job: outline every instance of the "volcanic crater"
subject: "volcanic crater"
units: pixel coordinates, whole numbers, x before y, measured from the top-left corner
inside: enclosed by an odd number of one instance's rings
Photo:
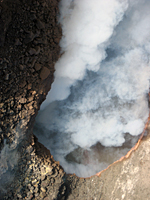
[[[61,28],[57,21],[59,0],[54,1],[52,0],[2,0],[0,3],[0,44],[1,94],[0,104],[1,112],[0,145],[1,152],[0,155],[0,199],[42,199],[46,200],[55,199],[101,199],[105,200],[130,199],[149,199],[150,193],[149,189],[150,185],[150,176],[149,172],[150,168],[150,126],[148,120],[143,134],[136,146],[123,158],[113,164],[103,171],[94,176],[87,178],[80,178],[73,174],[66,174],[59,162],[56,162],[48,149],[41,144],[33,134],[33,127],[35,122],[35,118],[42,102],[44,101],[53,81],[54,68],[55,62],[60,58],[60,49],[59,44],[62,34]]]

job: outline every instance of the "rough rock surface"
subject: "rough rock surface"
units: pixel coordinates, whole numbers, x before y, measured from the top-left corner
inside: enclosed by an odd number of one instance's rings
[[[150,126],[147,132],[147,136],[142,140],[138,149],[132,153],[130,157],[114,164],[105,171],[99,176],[94,176],[87,179],[83,178],[79,178],[74,175],[67,175],[59,164],[60,163],[55,161],[49,151],[41,144],[37,140],[33,135],[32,131],[35,117],[41,103],[45,98],[48,91],[53,80],[54,65],[58,58],[60,49],[58,44],[61,37],[61,29],[57,22],[58,6],[59,0],[2,0],[0,3],[0,78],[1,89],[0,108],[1,117],[0,140],[0,199],[8,199],[12,200],[21,199],[36,199],[47,200],[56,199],[60,200],[71,199],[82,199],[121,200],[150,200],[150,176],[149,172],[150,168]]]

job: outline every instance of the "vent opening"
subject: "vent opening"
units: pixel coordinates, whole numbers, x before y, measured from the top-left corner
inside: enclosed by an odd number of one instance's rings
[[[67,173],[74,173],[79,176],[84,177],[88,177],[104,169],[113,162],[126,154],[136,143],[140,135],[143,131],[149,114],[148,101],[147,97],[149,92],[150,66],[149,60],[150,56],[150,36],[149,32],[150,28],[150,12],[149,14],[150,3],[148,0],[144,1],[140,0],[136,2],[111,0],[106,2],[97,0],[91,1],[62,0],[60,4],[60,15],[59,20],[62,25],[63,35],[60,45],[62,50],[62,55],[55,66],[55,79],[51,89],[46,99],[43,103],[37,117],[34,129],[34,133],[38,138],[51,152],[55,159],[59,161]]]

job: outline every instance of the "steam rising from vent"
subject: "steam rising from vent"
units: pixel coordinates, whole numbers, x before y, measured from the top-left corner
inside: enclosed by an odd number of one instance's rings
[[[34,131],[40,141],[47,147],[68,173],[75,173],[80,176],[89,176],[105,168],[109,164],[119,158],[127,152],[137,140],[137,136],[143,131],[146,120],[148,117],[148,105],[147,94],[149,89],[150,69],[149,59],[150,53],[150,0],[139,0],[135,1],[125,0],[110,0],[106,1],[98,0],[81,0],[62,0],[60,4],[60,16],[59,20],[62,25],[63,35],[60,45],[62,50],[62,55],[55,66],[55,79],[51,89],[46,99],[41,106],[41,109],[37,117]],[[115,155],[114,160],[107,158],[100,152],[113,152]],[[109,148],[104,151],[104,146]],[[113,147],[119,147],[118,149]]]

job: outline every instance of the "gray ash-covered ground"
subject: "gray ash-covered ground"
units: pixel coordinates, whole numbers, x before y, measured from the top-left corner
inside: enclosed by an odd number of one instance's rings
[[[35,117],[37,114],[40,104],[44,100],[53,80],[54,66],[59,57],[60,48],[59,47],[59,41],[61,37],[61,29],[57,22],[58,8],[58,4],[59,0],[55,1],[51,0],[4,0],[0,2],[0,80],[1,88],[0,109],[1,117],[0,140],[0,199],[42,199],[46,200],[55,199],[99,199],[104,200],[131,199],[148,200],[150,195],[149,189],[150,185],[150,177],[149,173],[150,165],[150,151],[149,147],[150,143],[149,133],[141,143],[140,147],[130,156],[130,159],[126,159],[111,166],[109,169],[102,173],[100,177],[95,176],[87,179],[79,178],[74,175],[67,175],[59,164],[53,158],[49,151],[41,144],[36,139],[32,132]]]

